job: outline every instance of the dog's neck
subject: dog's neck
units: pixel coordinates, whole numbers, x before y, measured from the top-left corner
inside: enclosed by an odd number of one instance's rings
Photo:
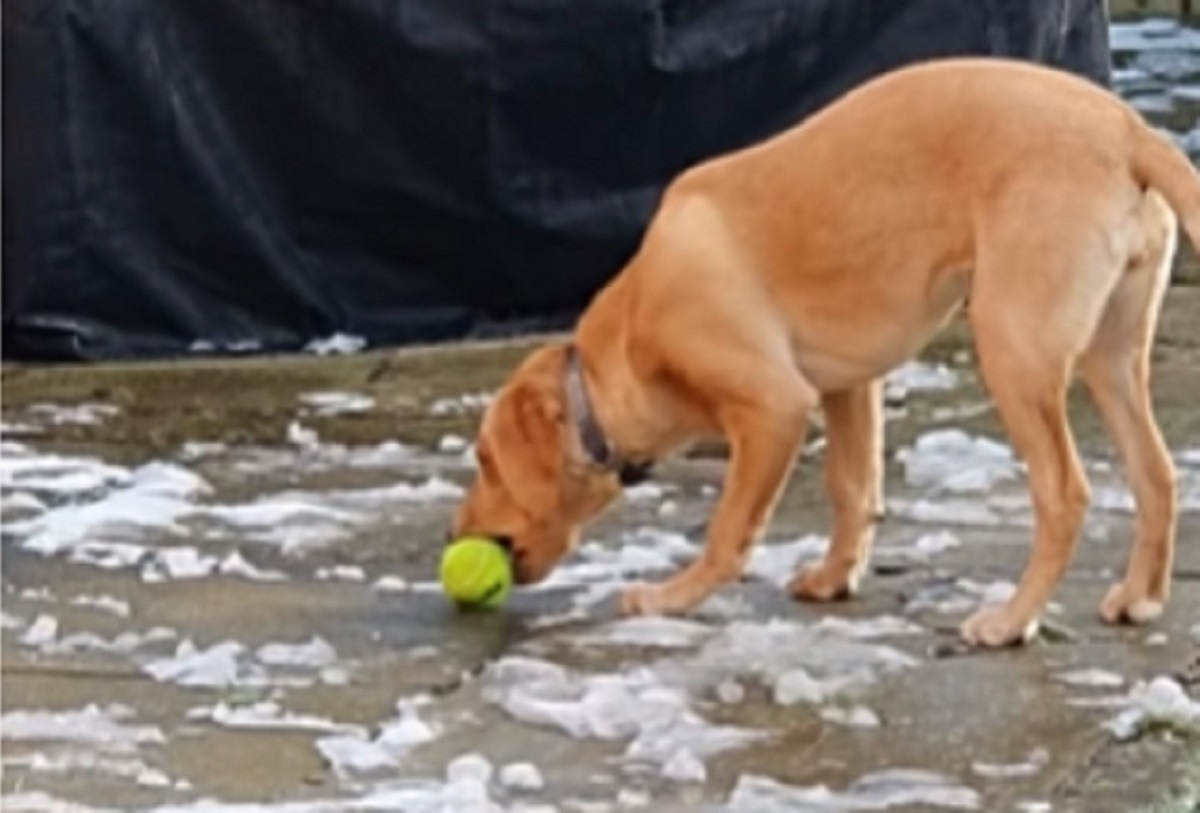
[[[564,378],[564,384],[569,410],[581,445],[593,465],[616,474],[623,488],[636,485],[647,480],[654,463],[652,459],[642,460],[627,459],[614,445],[601,426],[588,391],[588,386],[577,346],[572,343],[567,345]]]

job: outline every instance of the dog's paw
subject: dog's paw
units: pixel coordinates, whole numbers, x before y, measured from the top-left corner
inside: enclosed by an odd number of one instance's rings
[[[800,601],[823,602],[848,599],[858,592],[858,574],[840,572],[836,573],[826,563],[815,563],[804,566],[790,583],[789,590],[792,596]]]
[[[973,646],[992,648],[998,648],[1026,644],[1037,634],[1038,622],[1036,618],[1028,621],[1016,617],[1004,606],[990,606],[979,609],[960,626],[960,635],[965,641]]]
[[[1124,582],[1112,586],[1099,606],[1101,618],[1107,623],[1112,624],[1127,623],[1137,625],[1145,624],[1158,618],[1164,610],[1163,602],[1151,597],[1146,590],[1133,588]]]
[[[621,610],[624,615],[631,616],[656,615],[662,614],[664,608],[662,592],[662,588],[652,584],[639,583],[628,586],[624,589],[621,596]]]

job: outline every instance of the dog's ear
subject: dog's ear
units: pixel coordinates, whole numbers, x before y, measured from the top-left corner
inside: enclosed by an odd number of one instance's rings
[[[544,380],[539,376],[521,376],[510,383],[494,401],[487,425],[490,465],[515,501],[531,516],[541,519],[551,518],[561,506],[564,459],[563,438],[566,412],[560,383]]]

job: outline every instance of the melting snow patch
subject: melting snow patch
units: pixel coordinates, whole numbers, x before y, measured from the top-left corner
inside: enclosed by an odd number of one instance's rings
[[[89,631],[74,633],[42,646],[42,651],[50,654],[84,652],[127,655],[145,646],[176,639],[177,633],[172,629],[161,627],[154,627],[143,633],[129,631],[123,632],[111,639],[106,639]]]
[[[135,757],[107,755],[68,747],[52,753],[36,752],[29,754],[5,755],[3,762],[5,769],[20,768],[33,772],[59,774],[86,772],[131,779],[141,787],[167,787],[173,784],[170,778],[158,769],[152,768]],[[32,806],[26,809],[41,811],[82,810],[74,806],[58,806],[49,802],[43,806]],[[10,797],[5,797],[5,809],[10,810],[8,803]]]
[[[337,659],[337,652],[328,642],[315,635],[309,642],[300,644],[269,643],[260,647],[256,653],[257,659],[265,665],[283,667],[299,667],[319,669],[333,665]]]
[[[1123,741],[1135,738],[1147,728],[1153,726],[1161,726],[1183,731],[1200,731],[1200,702],[1193,701],[1178,682],[1168,676],[1158,676],[1147,683],[1141,682],[1133,686],[1123,703],[1126,709],[1104,725],[1116,739]]]
[[[379,591],[390,591],[395,592],[404,591],[409,588],[409,583],[401,577],[393,575],[382,575],[372,584],[372,588]]]
[[[1085,668],[1061,672],[1054,676],[1056,680],[1069,686],[1086,686],[1110,688],[1124,686],[1125,680],[1121,675],[1107,670],[1095,668]]]
[[[16,710],[7,712],[0,716],[0,739],[16,741],[51,741],[93,745],[111,753],[132,753],[142,744],[157,744],[165,742],[165,737],[158,727],[129,725],[125,722],[134,716],[133,710],[125,706],[115,704],[102,707],[92,703],[83,709],[53,712],[44,710]]]
[[[370,411],[375,405],[375,398],[359,393],[338,391],[322,391],[304,394],[300,396],[301,403],[319,415],[328,416],[347,414],[358,414]]]
[[[885,399],[892,404],[903,402],[911,392],[930,391],[942,391],[952,389],[957,385],[957,375],[943,364],[934,365],[918,361],[909,361],[890,371],[885,377]]]
[[[233,551],[219,564],[218,570],[221,574],[240,577],[251,581],[264,582],[271,582],[286,581],[287,577],[285,573],[260,568],[249,561],[238,551]]]
[[[304,352],[312,353],[320,356],[337,355],[348,355],[360,352],[366,348],[367,340],[363,337],[340,332],[336,332],[330,336],[322,338],[314,338],[303,347]]]
[[[431,403],[429,407],[429,413],[436,416],[463,415],[483,411],[494,397],[491,393],[482,392],[465,394],[455,397],[440,398]]]
[[[540,771],[537,766],[529,762],[509,763],[502,767],[499,773],[499,780],[502,785],[509,788],[519,790],[538,790],[544,787],[544,780]]]
[[[730,813],[771,813],[781,810],[822,812],[837,811],[884,810],[892,807],[924,805],[955,809],[978,809],[981,801],[977,792],[956,782],[951,778],[927,771],[908,769],[890,769],[863,776],[843,791],[835,791],[824,785],[804,787],[789,786],[763,776],[745,775],[740,777],[730,796],[726,809]]]
[[[362,567],[351,565],[338,565],[325,568],[320,568],[316,571],[315,575],[318,580],[333,580],[357,582],[365,581],[366,575]]]
[[[896,456],[904,467],[906,480],[911,485],[926,489],[932,493],[977,494],[986,492],[1000,482],[1016,479],[1021,469],[1008,446],[982,437],[972,437],[959,429],[941,429],[929,432],[918,438],[913,446],[900,449]]]
[[[246,650],[242,644],[232,641],[225,641],[203,650],[198,649],[190,639],[184,639],[178,646],[174,656],[151,661],[143,665],[143,670],[157,681],[168,682],[187,687],[228,687],[238,682],[238,657]]]
[[[180,580],[199,579],[212,575],[219,568],[219,560],[215,557],[202,554],[194,547],[173,547],[155,551],[152,560],[144,566],[141,575],[142,580],[149,583],[154,583],[170,580]]]
[[[192,720],[206,720],[227,728],[245,729],[302,730],[335,733],[360,731],[359,727],[339,724],[325,718],[307,715],[298,715],[284,710],[276,701],[263,701],[247,705],[231,706],[223,702],[210,707],[199,707],[189,711],[187,717]]]
[[[128,602],[108,595],[93,596],[89,595],[80,595],[71,600],[71,605],[81,607],[92,608],[120,617],[130,617],[132,608]]]
[[[709,724],[690,710],[687,692],[665,685],[651,670],[642,669],[626,674],[577,675],[553,663],[520,656],[506,656],[487,665],[484,674],[484,699],[501,707],[511,717],[530,724],[554,728],[579,739],[628,740],[625,757],[662,765],[686,746],[698,759],[745,744],[764,736],[759,732]]]
[[[855,706],[845,709],[837,707],[828,707],[821,710],[820,715],[823,720],[834,724],[857,728],[877,728],[881,726],[881,720],[875,712],[864,706]]]
[[[747,575],[779,587],[786,586],[795,575],[798,566],[804,563],[821,559],[828,549],[828,538],[815,535],[807,535],[791,542],[762,543],[753,547],[745,569]]]
[[[86,403],[74,405],[64,405],[45,403],[30,405],[26,411],[31,417],[39,422],[56,425],[94,426],[103,423],[105,419],[112,417],[120,413],[120,409],[116,406],[108,404]]]
[[[59,624],[58,620],[54,616],[46,614],[39,614],[32,623],[19,638],[19,642],[25,646],[36,647],[44,646],[53,642],[57,636]]]
[[[819,703],[874,683],[880,676],[919,665],[917,659],[893,647],[870,639],[911,634],[921,629],[901,619],[885,616],[879,619],[857,622],[830,617],[815,625],[777,619],[764,622],[736,621],[723,628],[701,648],[694,658],[669,660],[656,665],[655,670],[671,683],[715,685],[734,677],[752,677],[762,681],[780,704]]]
[[[415,747],[434,740],[438,733],[436,728],[420,719],[416,709],[422,702],[421,698],[400,700],[397,704],[398,718],[384,723],[375,737],[369,737],[366,731],[360,729],[348,733],[322,738],[316,742],[316,748],[336,773],[343,776],[359,772],[368,772],[397,765],[402,758]]]
[[[971,763],[971,768],[974,773],[980,776],[992,779],[1004,779],[1026,777],[1034,775],[1038,773],[1050,763],[1050,753],[1044,748],[1039,747],[1034,749],[1023,762],[1005,764],[976,761]]]
[[[699,759],[686,747],[682,747],[673,754],[662,766],[662,774],[665,779],[676,782],[685,783],[689,782],[702,783],[707,779],[707,771],[703,762]]]
[[[684,648],[693,647],[716,631],[706,624],[680,618],[649,616],[625,618],[612,622],[591,632],[573,637],[574,642],[589,644],[601,644],[669,648]]]
[[[293,421],[289,423],[286,432],[286,439],[288,443],[298,447],[307,449],[317,447],[320,443],[320,439],[316,430],[303,426],[297,421]]]
[[[21,548],[46,555],[74,548],[86,550],[89,544],[108,542],[105,537],[127,537],[131,530],[151,528],[173,534],[183,533],[178,521],[194,511],[193,498],[210,492],[210,487],[197,475],[172,464],[158,462],[145,465],[132,471],[126,481],[100,498],[90,502],[74,502],[55,507],[32,519],[10,524],[5,531],[22,538]]]
[[[447,453],[459,453],[467,451],[470,445],[466,439],[454,434],[447,434],[440,438],[437,447],[440,452]]]

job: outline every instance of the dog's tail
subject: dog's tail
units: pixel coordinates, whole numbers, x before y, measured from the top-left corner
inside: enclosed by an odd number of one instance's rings
[[[1183,228],[1195,248],[1200,252],[1200,175],[1182,150],[1146,125],[1141,119],[1135,117],[1135,121],[1131,168],[1137,182],[1160,193],[1178,217]]]

